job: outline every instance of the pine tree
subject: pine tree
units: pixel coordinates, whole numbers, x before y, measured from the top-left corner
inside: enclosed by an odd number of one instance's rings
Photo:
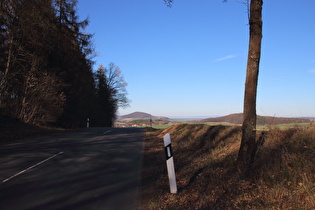
[[[96,89],[97,95],[96,93],[97,99],[97,109],[95,115],[95,126],[102,127],[111,127],[112,125],[110,114],[111,110],[111,107],[109,97],[109,92],[107,84],[107,79],[105,73],[105,69],[103,65],[100,65],[97,70],[97,71],[95,75]]]
[[[50,34],[54,15],[49,1],[30,0],[26,1],[20,1],[12,0],[2,2],[1,7],[3,15],[1,25],[2,30],[1,37],[4,41],[0,43],[3,50],[3,58],[5,65],[1,65],[1,75],[2,73],[0,88],[0,106],[4,113],[19,118],[23,121],[35,124],[43,124],[54,121],[61,113],[60,109],[63,103],[63,95],[58,91],[60,84],[59,80],[54,73],[50,71],[47,62],[47,55],[52,48],[52,44]]]
[[[1,13],[0,47],[1,60],[0,69],[0,113],[12,116],[33,124],[43,124],[52,123],[62,125],[66,127],[81,127],[85,125],[86,119],[94,108],[95,90],[92,69],[93,63],[92,59],[93,49],[91,45],[91,34],[81,33],[89,21],[85,20],[80,22],[76,14],[76,0],[51,1],[33,0],[3,0],[0,4]]]
[[[88,20],[86,20],[79,22],[76,13],[76,8],[77,0],[58,0],[53,3],[57,21],[57,41],[54,52],[51,57],[51,64],[55,66],[61,79],[63,80],[66,85],[63,90],[67,99],[66,101],[64,113],[59,120],[59,123],[66,127],[80,127],[85,126],[86,119],[90,116],[93,109],[94,93],[94,83],[92,69],[93,62],[90,57],[93,51],[91,44],[91,35],[80,32],[88,25]]]

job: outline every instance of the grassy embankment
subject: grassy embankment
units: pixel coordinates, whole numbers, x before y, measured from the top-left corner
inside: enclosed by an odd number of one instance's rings
[[[43,127],[35,126],[24,123],[23,123],[17,119],[7,118],[9,117],[0,116],[0,144],[3,143],[19,140],[43,135],[64,131],[64,129],[56,128]]]
[[[264,144],[259,148],[251,177],[245,179],[239,175],[234,165],[237,155],[241,137],[241,128],[237,126],[227,126],[219,125],[213,126],[202,124],[179,124],[163,130],[155,130],[151,129],[146,132],[145,150],[142,175],[142,187],[140,193],[139,209],[315,209],[315,126],[281,129],[277,127],[271,127],[266,135]],[[164,154],[163,137],[167,133],[171,134],[178,189],[178,194],[170,194]]]

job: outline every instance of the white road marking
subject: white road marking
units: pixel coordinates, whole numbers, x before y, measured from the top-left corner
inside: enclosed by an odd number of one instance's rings
[[[110,130],[105,132],[102,134],[106,134],[112,131]]]
[[[4,183],[16,177],[17,176],[18,176],[32,169],[41,164],[42,164],[47,161],[59,155],[64,153],[65,152],[60,152],[56,154],[51,156],[50,157],[45,159],[46,160],[41,161],[36,164],[29,167],[21,171],[6,179],[1,182]]]

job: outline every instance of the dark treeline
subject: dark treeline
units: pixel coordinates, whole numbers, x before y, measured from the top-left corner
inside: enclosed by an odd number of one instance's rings
[[[88,117],[92,126],[112,126],[119,106],[124,106],[128,104],[126,96],[125,83],[118,67],[111,63],[108,68],[100,66],[96,73],[93,73],[93,56],[92,35],[83,31],[88,24],[88,20],[79,21],[76,10],[77,0],[1,0],[0,7],[0,114],[18,119],[24,122],[37,125],[47,125],[60,126],[68,128],[81,127],[85,126]]]

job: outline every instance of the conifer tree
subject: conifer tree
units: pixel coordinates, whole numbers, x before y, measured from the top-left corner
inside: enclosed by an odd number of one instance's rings
[[[82,32],[88,21],[78,21],[75,0],[48,1],[36,0],[3,0],[0,4],[1,13],[0,20],[0,52],[1,56],[0,73],[0,113],[19,118],[25,122],[36,124],[56,123],[67,127],[75,127],[84,126],[86,120],[94,106],[94,82],[92,70],[93,61],[91,60],[93,52],[91,45],[91,35]]]

